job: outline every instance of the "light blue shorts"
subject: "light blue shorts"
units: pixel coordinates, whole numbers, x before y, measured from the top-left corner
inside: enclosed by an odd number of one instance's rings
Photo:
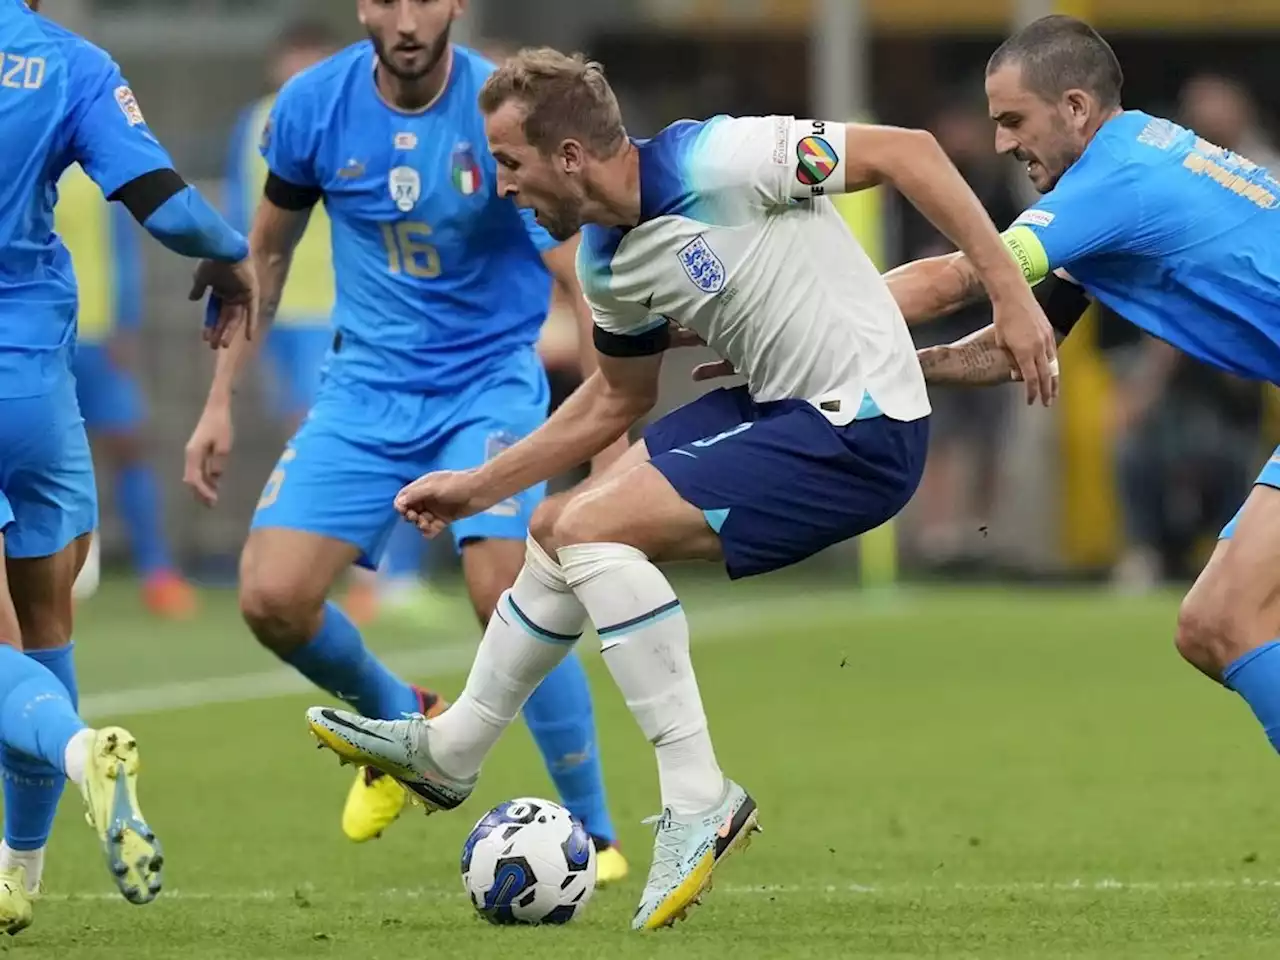
[[[0,531],[4,536],[6,556],[27,560],[56,554],[80,536],[91,532],[97,527],[98,509],[93,465],[83,419],[77,402],[75,381],[69,374],[51,394],[38,397],[0,400]]]
[[[394,509],[394,497],[405,484],[430,471],[474,469],[541,425],[547,416],[548,388],[542,368],[533,355],[506,370],[479,376],[466,391],[437,397],[330,379],[323,384],[315,406],[285,450],[266,485],[251,524],[251,529],[276,527],[308,531],[350,543],[361,551],[360,565],[376,569],[395,523],[402,521]],[[481,514],[451,525],[456,546],[474,539],[525,539],[533,511],[546,494],[543,483]]]

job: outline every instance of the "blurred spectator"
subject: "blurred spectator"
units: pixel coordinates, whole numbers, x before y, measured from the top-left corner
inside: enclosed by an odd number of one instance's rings
[[[1151,589],[1167,577],[1185,577],[1199,567],[1196,546],[1217,534],[1246,495],[1254,475],[1263,411],[1263,394],[1261,385],[1221,374],[1151,338],[1143,337],[1137,346],[1111,353],[1112,368],[1118,373],[1113,425],[1126,548],[1112,578],[1117,587],[1130,593]]]
[[[1212,143],[1230,150],[1280,175],[1280,156],[1260,125],[1253,98],[1244,86],[1232,78],[1219,74],[1206,72],[1194,76],[1183,88],[1180,95],[1179,112],[1182,122]]]
[[[958,387],[930,389],[933,410],[929,456],[919,492],[914,501],[915,551],[928,566],[981,559],[985,548],[984,531],[999,493],[998,470],[1002,434],[1011,396],[1006,388],[974,389]],[[935,115],[930,129],[977,195],[998,227],[1003,229],[1021,212],[1004,167],[992,149],[993,133],[982,102],[966,99],[947,104]],[[989,305],[978,305],[912,330],[920,347],[957,339],[991,322]],[[902,241],[905,260],[942,255],[955,248],[914,209],[903,203]]]

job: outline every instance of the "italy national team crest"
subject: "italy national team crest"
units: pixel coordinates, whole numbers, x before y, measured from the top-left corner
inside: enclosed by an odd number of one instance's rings
[[[389,186],[392,197],[398,209],[404,213],[410,212],[416,207],[421,195],[421,179],[419,174],[415,169],[405,166],[398,166],[391,170],[389,178]]]
[[[483,183],[482,172],[472,147],[468,142],[463,141],[458,143],[453,150],[451,157],[451,179],[456,189],[464,196],[470,196],[479,191]]]
[[[811,135],[800,140],[796,148],[798,163],[796,174],[799,183],[808,186],[815,186],[827,180],[835,170],[839,162],[837,154],[828,142],[820,136]]]
[[[723,263],[710,248],[703,236],[698,236],[679,251],[677,255],[683,268],[690,279],[702,292],[713,295],[724,290],[726,279],[726,271]]]

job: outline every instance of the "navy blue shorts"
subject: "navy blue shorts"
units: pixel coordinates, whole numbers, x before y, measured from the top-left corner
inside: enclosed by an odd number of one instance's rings
[[[734,579],[765,573],[804,560],[827,547],[870,531],[894,517],[913,496],[923,472],[928,442],[928,418],[902,423],[879,414],[841,427],[833,425],[808,402],[793,400],[756,404],[744,387],[714,391],[654,422],[643,437],[652,462],[684,500],[700,509],[721,539],[728,575]]]

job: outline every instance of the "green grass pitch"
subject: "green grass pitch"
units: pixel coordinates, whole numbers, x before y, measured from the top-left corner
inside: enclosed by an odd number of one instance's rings
[[[653,759],[588,640],[583,649],[592,678],[609,790],[634,875],[621,887],[601,890],[577,922],[558,929],[497,929],[475,919],[461,891],[457,854],[472,823],[499,799],[552,792],[526,731],[513,728],[489,762],[478,793],[459,813],[428,818],[412,810],[379,842],[352,846],[337,825],[350,774],[311,746],[302,709],[323,699],[295,685],[248,637],[227,594],[209,593],[196,623],[174,627],[146,619],[128,586],[112,583],[80,612],[78,658],[86,714],[127,724],[140,737],[142,805],[167,846],[166,891],[154,905],[134,908],[116,897],[74,795],[63,801],[34,927],[0,947],[17,958],[256,958],[721,958],[1124,958],[1268,958],[1280,957],[1280,767],[1243,703],[1180,663],[1171,645],[1176,597],[1124,602],[1101,593],[978,589],[870,594],[779,576],[734,589],[693,585],[686,596],[699,675],[722,766],[756,795],[764,832],[744,855],[727,862],[704,906],[676,929],[643,936],[627,929],[649,859],[650,837],[639,821],[659,807]],[[378,629],[371,641],[399,667],[453,695],[460,688],[475,635],[463,606],[432,631]]]

